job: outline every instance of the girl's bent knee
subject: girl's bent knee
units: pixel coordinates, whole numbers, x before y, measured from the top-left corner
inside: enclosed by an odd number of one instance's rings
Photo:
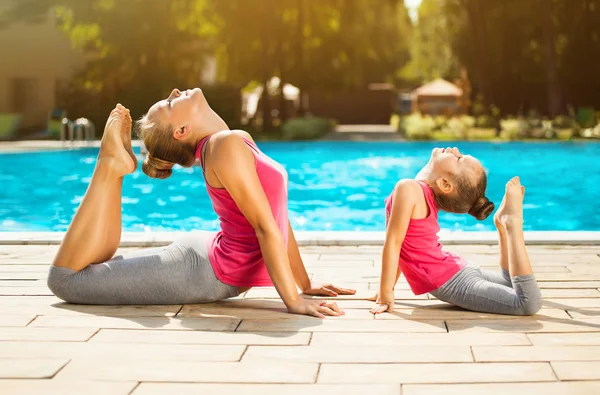
[[[526,302],[523,307],[523,314],[521,315],[527,316],[536,315],[534,314],[538,313],[542,306],[542,300],[537,298],[532,300],[531,299]]]

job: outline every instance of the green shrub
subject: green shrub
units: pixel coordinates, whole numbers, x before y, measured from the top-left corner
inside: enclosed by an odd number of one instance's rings
[[[452,117],[442,129],[445,135],[449,137],[449,139],[454,140],[468,140],[470,130],[474,127],[475,123],[475,118],[470,116]]]
[[[496,126],[496,120],[493,116],[489,115],[481,115],[477,117],[476,116],[475,125],[476,127],[481,128],[495,128]]]
[[[430,115],[423,116],[419,114],[414,114],[403,117],[400,122],[400,130],[408,139],[415,140],[429,140],[433,139],[433,133],[436,126],[435,120]]]
[[[502,119],[500,123],[502,131],[502,138],[509,140],[518,140],[526,138],[530,130],[530,124],[526,120],[522,119]]]
[[[558,129],[569,129],[573,128],[574,124],[576,123],[575,119],[570,116],[564,115],[559,115],[553,120],[552,121],[552,126]]]
[[[437,117],[433,118],[435,124],[434,129],[435,130],[442,130],[446,127],[449,120],[448,119],[446,116],[435,116]]]
[[[334,130],[336,124],[334,120],[326,118],[316,117],[308,117],[306,118],[294,118],[285,122],[282,127],[282,136],[284,140],[311,140],[319,138]]]

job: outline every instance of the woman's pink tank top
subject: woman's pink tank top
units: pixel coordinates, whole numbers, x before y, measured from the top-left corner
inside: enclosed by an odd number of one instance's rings
[[[214,188],[206,182],[207,190],[212,202],[214,210],[219,218],[221,230],[208,240],[209,258],[217,278],[224,283],[234,286],[242,287],[271,286],[272,282],[266,268],[255,231],[238,207],[226,189]],[[242,137],[254,155],[257,174],[268,201],[275,220],[281,232],[286,246],[288,237],[287,173],[283,167],[261,152],[253,142]],[[196,151],[196,156],[203,168],[202,159],[203,148],[210,138],[209,136],[201,140]]]
[[[429,216],[423,219],[411,219],[402,246],[399,259],[399,266],[414,294],[419,295],[438,289],[454,276],[466,263],[461,257],[442,250],[438,235],[440,228],[438,221],[438,209],[436,205],[432,189],[425,182],[417,181],[422,188],[429,210]],[[389,219],[391,213],[393,193],[385,200],[386,210],[386,224]]]

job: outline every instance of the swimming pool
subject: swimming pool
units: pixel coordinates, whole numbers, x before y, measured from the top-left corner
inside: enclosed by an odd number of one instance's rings
[[[342,230],[363,231],[384,230],[384,200],[399,179],[414,176],[427,161],[432,148],[443,143],[361,142],[317,142],[271,143],[259,143],[263,151],[285,166],[289,174],[289,207],[292,224],[296,230]],[[464,152],[478,157],[489,171],[488,196],[499,205],[507,179],[519,174],[527,190],[524,209],[526,230],[600,230],[600,143],[466,143],[444,144],[456,145]],[[96,160],[97,148],[80,150],[7,154],[0,154],[0,231],[65,231],[86,190]],[[139,170],[125,178],[123,192],[123,226],[126,231],[213,230],[219,226],[207,194],[200,167],[190,169],[178,168],[168,180],[151,180]],[[441,213],[440,218],[442,229],[467,231],[494,230],[492,217],[480,223],[470,216]]]

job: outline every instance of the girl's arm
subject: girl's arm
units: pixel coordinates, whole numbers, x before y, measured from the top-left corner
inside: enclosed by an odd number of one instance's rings
[[[313,285],[310,280],[306,271],[291,225],[288,220],[288,257],[295,281],[304,294],[318,296],[328,296],[349,295],[356,294],[355,290],[340,288],[331,284],[321,285]]]
[[[286,251],[286,247],[281,232],[276,223],[265,194],[255,169],[254,157],[241,137],[233,132],[220,134],[214,138],[212,150],[213,165],[212,170],[221,183],[229,193],[245,217],[255,230],[267,270],[278,292],[290,313],[310,315],[322,318],[326,315],[340,315],[339,309],[335,303],[324,305],[316,301],[303,299],[298,293]]]
[[[379,306],[372,309],[371,312],[377,314],[387,311],[392,313],[395,299],[394,296],[394,287],[400,274],[399,265],[399,261],[400,251],[406,234],[413,210],[417,203],[421,187],[413,180],[402,180],[396,184],[393,194],[392,206],[387,228],[385,241],[382,256],[382,270],[380,283],[379,298],[377,302]]]

